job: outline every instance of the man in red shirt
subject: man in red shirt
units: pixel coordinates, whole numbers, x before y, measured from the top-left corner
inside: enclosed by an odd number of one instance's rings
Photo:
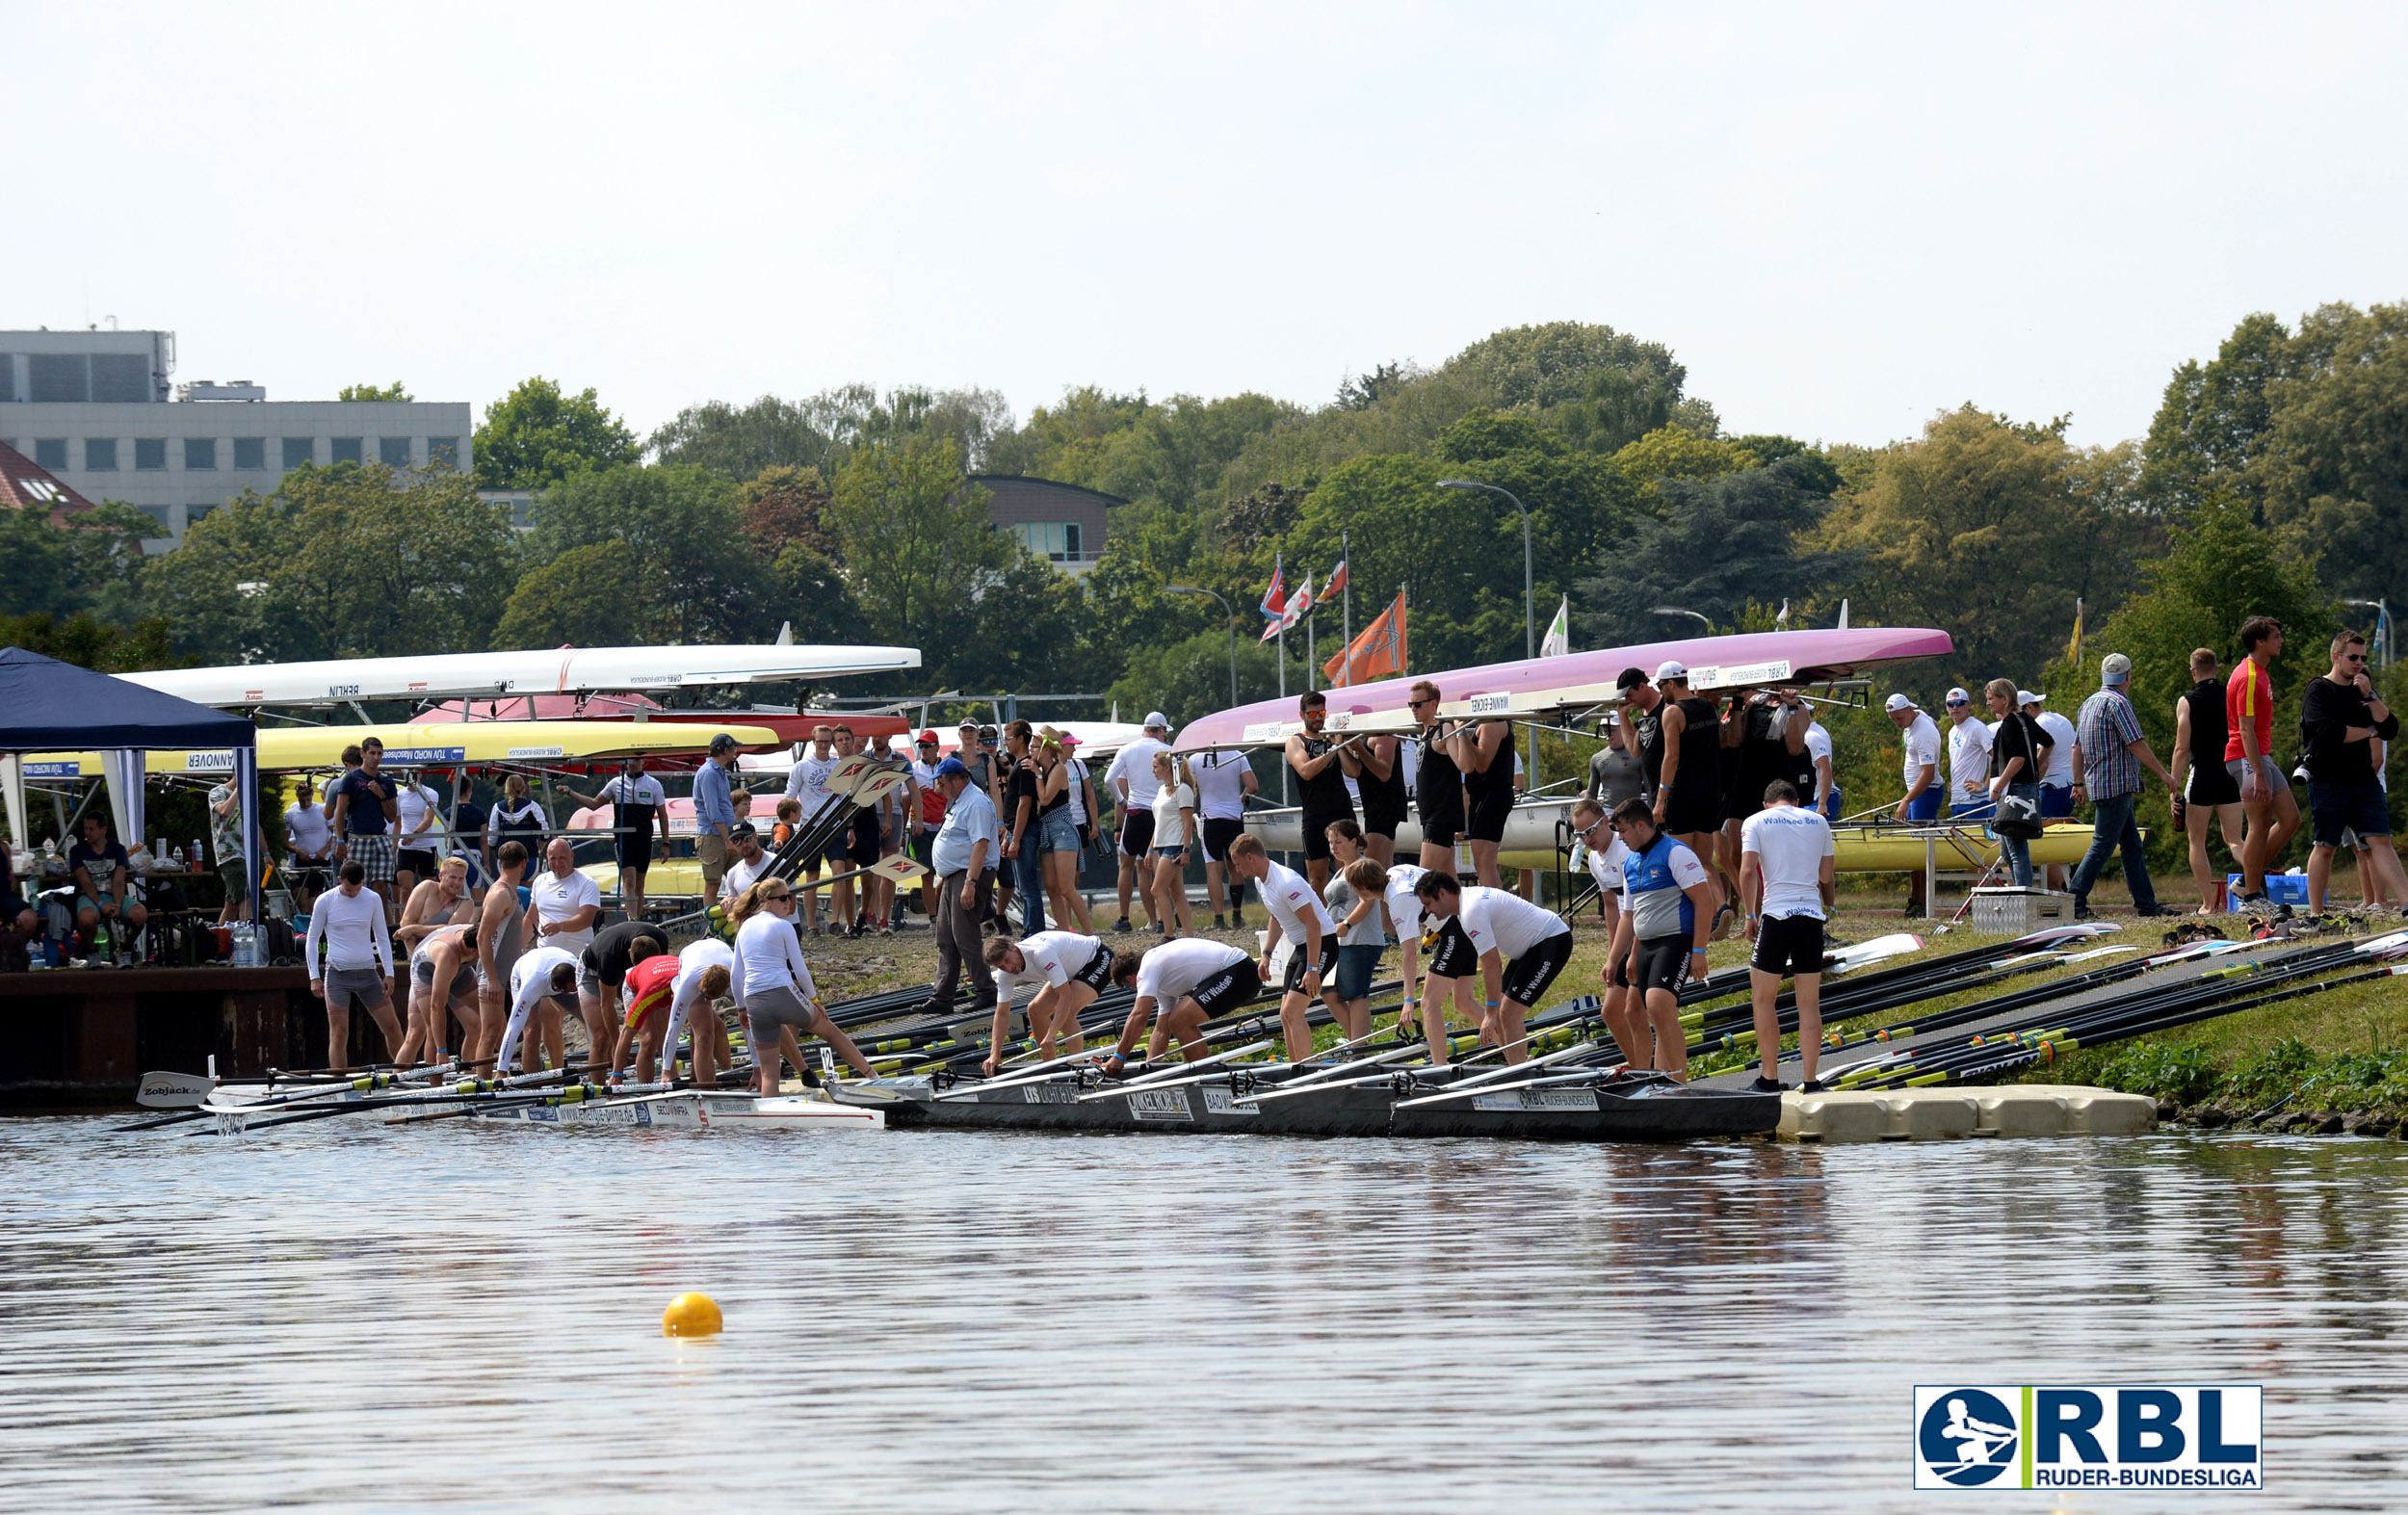
[[[2264,873],[2281,855],[2300,824],[2299,808],[2271,747],[2273,692],[2268,667],[2284,649],[2284,628],[2270,617],[2254,616],[2243,622],[2238,635],[2244,655],[2228,680],[2226,694],[2228,736],[2225,766],[2238,782],[2247,821],[2241,851],[2242,890],[2235,905],[2252,915],[2274,915],[2275,907],[2265,899]]]

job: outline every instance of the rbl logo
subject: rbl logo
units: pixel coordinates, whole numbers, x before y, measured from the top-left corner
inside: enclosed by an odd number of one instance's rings
[[[1915,1397],[1916,1488],[2114,1488],[2256,1489],[2262,1486],[2262,1390],[2245,1384],[2117,1386],[1917,1387]]]

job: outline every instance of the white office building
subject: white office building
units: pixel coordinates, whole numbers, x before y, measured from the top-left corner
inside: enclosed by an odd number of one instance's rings
[[[88,499],[130,504],[152,515],[160,530],[144,548],[156,554],[179,545],[188,525],[246,488],[270,493],[286,471],[305,464],[380,463],[406,469],[444,458],[464,469],[470,465],[471,407],[467,403],[270,402],[263,387],[247,381],[173,384],[174,334],[161,331],[0,331],[0,437]]]

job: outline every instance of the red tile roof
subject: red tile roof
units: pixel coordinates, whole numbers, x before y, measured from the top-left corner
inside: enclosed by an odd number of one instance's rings
[[[53,525],[65,526],[70,513],[80,514],[92,509],[94,503],[67,486],[15,449],[0,442],[0,506],[18,509],[38,508],[49,509]]]

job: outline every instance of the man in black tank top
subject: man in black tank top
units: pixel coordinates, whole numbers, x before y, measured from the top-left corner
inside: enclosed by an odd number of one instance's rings
[[[1654,681],[1667,707],[1662,712],[1664,755],[1654,807],[1659,828],[1676,838],[1701,859],[1714,859],[1723,813],[1721,776],[1722,724],[1712,701],[1691,692],[1685,666],[1669,660],[1658,668]],[[1727,934],[1720,918],[1729,899],[1719,880],[1713,880],[1716,911],[1714,936]]]
[[[2225,685],[2219,659],[2212,649],[2200,648],[2192,653],[2189,664],[2195,686],[2177,700],[2177,725],[2169,768],[2176,784],[2175,823],[2187,834],[2189,865],[2200,892],[2202,913],[2209,912],[2220,880],[2211,866],[2207,841],[2211,818],[2220,823],[2227,848],[2238,857],[2244,815],[2238,784],[2222,760],[2229,739]]]
[[[1299,713],[1306,730],[1291,736],[1286,743],[1286,759],[1298,783],[1303,849],[1310,880],[1317,892],[1326,888],[1331,852],[1324,829],[1336,820],[1355,821],[1354,803],[1344,780],[1360,774],[1360,765],[1353,749],[1355,739],[1336,743],[1322,734],[1326,717],[1326,698],[1316,691],[1300,696]]]
[[[1395,834],[1409,816],[1409,797],[1404,780],[1402,739],[1390,736],[1374,736],[1358,749],[1358,788],[1362,803],[1362,821],[1366,853],[1384,868],[1393,864]]]
[[[1413,718],[1422,726],[1417,738],[1420,751],[1414,793],[1424,839],[1418,865],[1426,870],[1452,872],[1456,866],[1456,844],[1465,823],[1464,792],[1460,771],[1447,750],[1453,732],[1437,720],[1441,693],[1435,685],[1424,679],[1411,686],[1408,702]]]
[[[1623,718],[1630,745],[1638,760],[1642,796],[1652,803],[1660,786],[1664,748],[1662,726],[1663,702],[1662,693],[1651,686],[1643,670],[1634,667],[1623,670],[1616,682],[1624,702]]]

